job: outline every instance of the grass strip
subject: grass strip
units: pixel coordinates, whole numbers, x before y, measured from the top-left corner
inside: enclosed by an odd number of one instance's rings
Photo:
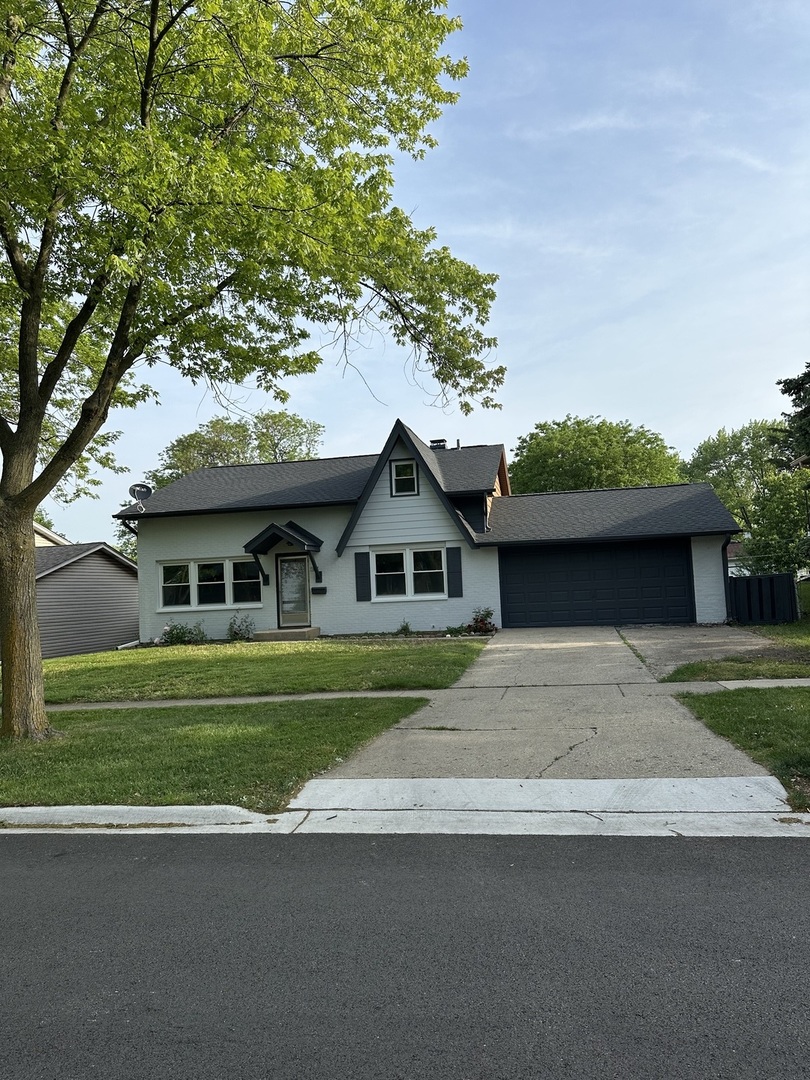
[[[713,694],[682,694],[677,697],[715,733],[728,739],[778,778],[788,791],[792,808],[803,811],[810,809],[810,688],[788,688],[741,689]]]
[[[772,659],[765,657],[754,657],[737,656],[720,659],[688,663],[676,669],[661,680],[662,682],[719,681],[749,679],[810,678],[810,661]]]
[[[356,749],[426,703],[424,699],[350,699],[223,706],[65,712],[52,718],[64,736],[39,743],[0,741],[0,806],[94,804],[157,805],[228,804],[268,813],[279,811],[308,779],[349,756]]]
[[[44,664],[46,702],[52,703],[93,702],[133,700],[139,701],[265,694],[371,690],[440,689],[452,685],[480,653],[485,641],[450,639],[439,639],[414,642],[374,641],[367,642],[324,640],[277,643],[246,643],[149,648],[90,654],[46,660]]]

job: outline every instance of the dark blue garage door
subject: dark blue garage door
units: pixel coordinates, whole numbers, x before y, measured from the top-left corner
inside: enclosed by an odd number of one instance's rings
[[[695,619],[693,596],[690,545],[688,539],[625,543],[579,544],[500,548],[499,556],[503,626],[508,627],[600,625],[643,623],[690,623]]]

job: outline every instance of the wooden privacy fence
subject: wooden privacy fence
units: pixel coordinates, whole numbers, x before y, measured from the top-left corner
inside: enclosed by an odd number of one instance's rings
[[[738,577],[729,577],[729,617],[740,624],[771,624],[796,621],[799,617],[798,601],[796,584],[792,574],[783,573],[764,576]]]

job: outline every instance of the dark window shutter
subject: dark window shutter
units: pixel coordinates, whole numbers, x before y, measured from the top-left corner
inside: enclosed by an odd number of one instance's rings
[[[446,548],[447,578],[447,590],[449,598],[463,597],[461,553],[460,547]]]
[[[356,597],[358,602],[371,600],[370,556],[368,552],[355,552],[355,561]]]

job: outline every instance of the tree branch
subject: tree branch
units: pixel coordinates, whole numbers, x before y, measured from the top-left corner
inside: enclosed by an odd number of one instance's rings
[[[61,126],[61,116],[72,86],[75,69],[84,51],[94,35],[98,23],[110,6],[111,0],[99,0],[93,13],[81,38],[77,43],[71,29],[69,18],[61,2],[58,5],[65,29],[66,39],[70,53],[70,57],[66,66],[58,94],[51,124],[57,131]]]
[[[0,415],[0,452],[4,457],[11,448],[13,442],[14,430],[9,422],[4,416]]]
[[[140,337],[133,341],[130,351],[127,355],[128,359],[133,350],[137,350],[136,355],[132,355],[129,367],[141,355],[147,346],[153,342],[165,331],[176,327],[194,315],[206,309],[232,285],[238,276],[238,269],[234,271],[221,280],[207,293],[205,297],[181,309],[173,315],[160,322],[152,334]]]
[[[0,108],[4,105],[9,95],[13,79],[13,70],[16,64],[16,51],[15,47],[23,32],[24,24],[21,17],[10,12],[6,17],[5,26],[5,36],[8,43],[0,61]]]
[[[79,338],[92,317],[110,280],[109,275],[105,272],[96,277],[81,308],[67,326],[61,343],[53,360],[47,365],[39,385],[39,396],[44,405],[49,402],[57,384],[72,355]]]
[[[81,456],[106,421],[113,396],[123,376],[136,361],[142,350],[130,348],[129,338],[142,293],[142,282],[132,281],[127,289],[116,329],[103,370],[93,391],[82,404],[79,418],[70,433],[37,477],[20,493],[19,498],[38,505],[58,484]]]
[[[3,245],[16,280],[20,288],[27,293],[31,286],[31,271],[28,266],[17,238],[11,230],[4,218],[0,217],[0,235],[3,241]]]

